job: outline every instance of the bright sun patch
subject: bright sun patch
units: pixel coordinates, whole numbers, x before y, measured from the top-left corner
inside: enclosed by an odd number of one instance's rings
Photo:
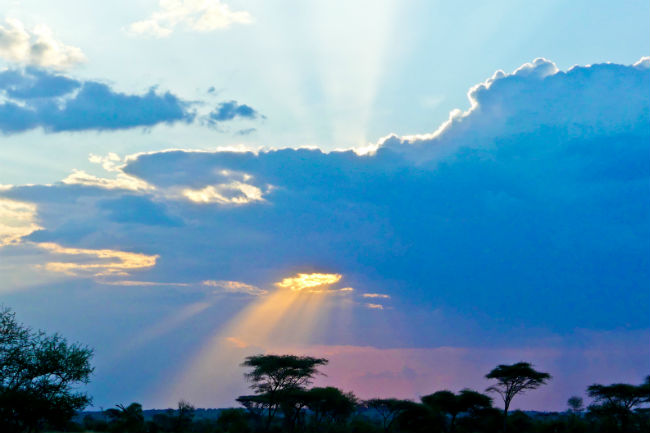
[[[291,277],[284,278],[282,281],[275,283],[276,287],[289,289],[298,292],[308,289],[335,284],[341,280],[342,276],[341,274],[309,273],[311,274],[299,273]]]

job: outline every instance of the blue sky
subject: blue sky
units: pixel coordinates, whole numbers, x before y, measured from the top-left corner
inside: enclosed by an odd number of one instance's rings
[[[545,390],[521,400],[522,407],[562,409],[567,398],[593,382],[638,381],[648,372],[649,236],[650,115],[647,2],[380,2],[216,1],[174,0],[100,3],[3,1],[0,43],[0,298],[27,322],[94,346],[97,369],[90,389],[99,408],[138,399],[147,407],[170,406],[183,397],[201,406],[227,405],[246,388],[236,364],[249,352],[289,350],[332,357],[328,383],[371,397],[387,390],[409,399],[441,388],[484,387],[483,376],[494,363],[528,360],[550,371],[558,379]]]

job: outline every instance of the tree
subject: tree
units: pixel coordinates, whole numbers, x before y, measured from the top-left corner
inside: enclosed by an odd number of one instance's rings
[[[380,416],[382,420],[382,426],[385,432],[388,432],[391,428],[394,422],[401,413],[413,407],[416,403],[406,400],[401,400],[393,398],[383,399],[374,398],[366,401],[365,404],[368,408],[374,409]]]
[[[650,400],[650,378],[646,378],[646,381],[642,384],[637,386],[629,384],[618,383],[609,385],[593,384],[587,388],[587,392],[590,397],[594,399],[595,404],[589,407],[591,414],[610,416],[615,420],[618,419],[623,430],[626,430],[629,419],[633,409]]]
[[[145,427],[143,410],[141,404],[133,402],[128,406],[126,406],[119,404],[114,408],[107,409],[105,412],[111,420],[110,429],[117,433],[140,433],[145,431]]]
[[[524,362],[520,362],[510,365],[499,365],[487,374],[485,378],[498,380],[496,384],[487,388],[486,392],[494,392],[500,395],[504,402],[504,410],[503,431],[506,432],[507,426],[507,415],[511,402],[516,394],[535,389],[546,383],[551,379],[551,375],[547,373],[536,371],[530,363]]]
[[[403,410],[397,415],[394,427],[401,433],[435,433],[444,431],[446,421],[443,415],[438,411],[424,404],[420,404],[413,402],[405,402],[406,404]]]
[[[457,395],[447,390],[439,391],[421,398],[421,401],[426,405],[441,412],[449,415],[451,419],[450,426],[451,431],[455,430],[456,417],[459,413],[470,412],[475,412],[482,409],[491,407],[492,401],[490,397],[473,390],[468,389],[464,389]]]
[[[312,423],[317,430],[323,424],[330,425],[336,423],[343,423],[353,414],[358,403],[357,398],[351,393],[345,393],[339,389],[334,387],[326,387],[324,388],[317,387],[310,389],[307,393],[307,407],[312,413]]]
[[[629,384],[618,383],[618,384],[605,385],[595,384],[588,387],[587,392],[590,397],[594,399],[596,403],[610,405],[614,407],[620,408],[626,411],[631,411],[637,406],[646,401],[648,397],[645,392],[644,385],[637,386]]]
[[[584,405],[583,400],[581,397],[577,396],[573,396],[568,399],[567,404],[571,413],[576,414],[580,414],[584,409]]]
[[[195,412],[195,407],[188,402],[184,400],[180,400],[178,403],[178,407],[176,413],[174,425],[174,430],[180,433],[187,431],[191,425]]]
[[[14,314],[9,308],[0,308],[0,429],[4,432],[35,431],[47,424],[55,427],[65,425],[76,412],[82,409],[90,403],[90,398],[84,393],[76,391],[76,385],[88,383],[93,368],[89,365],[93,351],[85,346],[69,343],[58,334],[47,335],[42,331],[35,331],[17,322]]]
[[[296,402],[296,396],[305,389],[312,382],[313,378],[318,372],[318,367],[328,363],[328,359],[291,355],[256,355],[247,357],[241,366],[252,368],[251,372],[245,373],[245,377],[251,382],[251,387],[257,395],[253,396],[241,396],[237,400],[247,408],[251,407],[253,414],[261,408],[266,411],[266,429],[268,430],[278,410],[284,404],[285,411],[292,410],[292,423],[296,420],[304,404]]]
[[[233,433],[240,433],[249,432],[248,419],[246,411],[243,409],[224,409],[220,411],[216,424],[219,431]]]

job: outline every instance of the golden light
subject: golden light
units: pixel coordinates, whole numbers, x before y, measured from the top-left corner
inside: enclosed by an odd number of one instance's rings
[[[64,247],[58,244],[50,242],[45,242],[33,244],[53,254],[72,256],[80,256],[78,261],[73,260],[62,262],[47,262],[44,267],[48,271],[64,273],[70,275],[76,275],[82,272],[87,272],[95,276],[103,276],[128,275],[129,271],[137,270],[154,267],[159,256],[108,249],[92,249],[72,248]]]
[[[339,274],[312,273],[308,274],[304,273],[300,273],[294,276],[286,278],[279,282],[275,283],[276,286],[280,288],[286,288],[297,292],[312,288],[323,286],[328,286],[336,283],[340,281],[343,275]]]
[[[355,289],[350,287],[336,288],[330,287],[342,281],[342,274],[312,273],[298,273],[275,283],[276,290],[264,296],[260,296],[217,332],[209,341],[193,358],[175,382],[172,388],[158,391],[158,395],[186,396],[191,394],[195,401],[210,401],[216,389],[232,389],[233,394],[245,392],[245,384],[242,380],[242,372],[239,366],[245,356],[277,350],[283,347],[306,345],[314,341],[320,334],[328,329],[328,320],[333,308],[347,309],[351,303],[342,301]]]
[[[0,198],[0,247],[7,245],[19,243],[22,238],[41,228],[36,222],[37,209],[35,204]]]

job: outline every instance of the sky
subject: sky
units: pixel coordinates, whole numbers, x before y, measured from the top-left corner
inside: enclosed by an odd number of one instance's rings
[[[239,362],[254,353],[300,353],[331,359],[316,384],[337,386],[365,398],[388,396],[415,399],[440,389],[487,388],[486,373],[497,364],[527,361],[555,377],[548,386],[515,399],[515,408],[562,411],[571,395],[583,395],[590,383],[641,382],[650,372],[650,40],[648,1],[337,1],[262,0],[0,1],[0,302],[12,308],[23,322],[93,347],[95,372],[87,388],[97,409],[138,400],[147,408],[172,407],[182,398],[200,407],[227,407],[248,390]]]

